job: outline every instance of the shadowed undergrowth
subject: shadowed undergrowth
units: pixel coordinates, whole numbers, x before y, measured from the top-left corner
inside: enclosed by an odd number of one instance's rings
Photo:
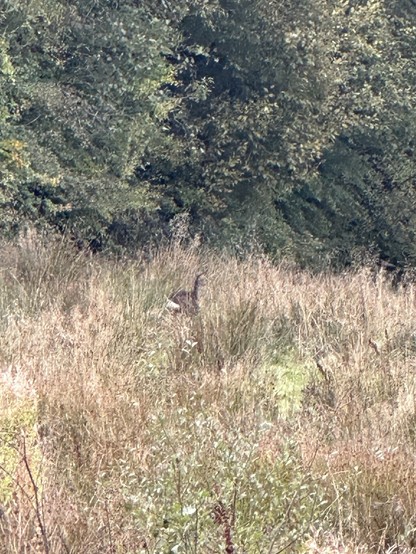
[[[1,415],[0,473],[2,477],[0,523],[2,552],[149,553],[407,552],[413,550],[416,505],[414,480],[416,355],[414,287],[393,290],[383,274],[362,270],[341,275],[313,275],[284,264],[276,267],[259,254],[243,261],[208,252],[174,247],[144,259],[110,261],[75,252],[65,241],[29,234],[16,244],[4,244],[0,272],[0,365]],[[204,270],[208,283],[202,294],[200,314],[193,318],[172,314],[165,309],[166,298],[181,285],[189,289],[197,272]]]

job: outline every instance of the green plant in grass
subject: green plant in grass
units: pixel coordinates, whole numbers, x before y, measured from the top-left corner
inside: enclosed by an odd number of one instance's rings
[[[21,448],[22,440],[24,440],[33,465],[32,470],[36,473],[40,460],[40,453],[36,441],[36,426],[38,415],[37,398],[33,390],[21,374],[14,375],[11,371],[3,373],[3,380],[0,384],[1,400],[0,431],[0,473],[2,477],[0,481],[0,503],[6,503],[10,500],[19,477],[17,469],[21,461],[22,455]]]
[[[309,532],[309,525],[324,518],[326,507],[318,484],[303,468],[296,445],[282,440],[280,452],[271,456],[267,444],[270,428],[265,421],[247,435],[242,435],[236,427],[224,428],[218,420],[208,413],[196,412],[191,398],[190,406],[178,409],[167,418],[161,415],[155,419],[149,431],[155,439],[151,454],[149,470],[144,472],[126,462],[120,467],[126,506],[142,530],[150,552],[176,552],[191,553],[209,550],[220,551],[232,545],[236,551],[252,552],[276,552],[293,544],[300,545]]]
[[[277,359],[272,359],[261,368],[257,373],[256,387],[263,386],[263,397],[268,399],[268,403],[274,404],[279,413],[287,417],[293,415],[300,407],[302,402],[304,390],[310,380],[312,373],[311,367],[297,359],[296,353],[287,353],[283,356],[278,355]]]
[[[15,369],[15,371],[4,371],[0,384],[0,503],[2,509],[0,543],[0,549],[4,547],[8,553],[12,545],[20,542],[26,546],[33,545],[37,542],[41,542],[45,553],[49,552],[48,531],[45,525],[44,508],[42,501],[42,456],[37,433],[36,426],[39,415],[37,397],[32,385],[27,381],[21,370]],[[21,528],[21,519],[25,521],[25,526]]]

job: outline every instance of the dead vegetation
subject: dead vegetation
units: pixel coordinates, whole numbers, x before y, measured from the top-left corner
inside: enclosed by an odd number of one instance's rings
[[[412,552],[415,545],[415,471],[416,315],[414,286],[393,289],[385,275],[364,269],[339,275],[313,275],[284,263],[276,267],[261,255],[243,261],[197,250],[176,248],[155,254],[151,260],[116,262],[76,253],[64,242],[31,234],[14,245],[4,245],[0,271],[0,531],[1,553],[110,553],[309,552],[313,553]],[[182,283],[191,282],[202,266],[208,277],[197,316],[176,318],[165,309],[166,297]]]

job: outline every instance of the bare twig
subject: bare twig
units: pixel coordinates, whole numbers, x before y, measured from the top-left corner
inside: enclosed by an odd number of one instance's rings
[[[42,538],[45,554],[49,554],[50,551],[46,528],[43,518],[42,513],[41,504],[39,498],[39,490],[34,479],[29,463],[27,455],[26,446],[26,442],[24,434],[22,435],[23,455],[23,461],[33,489],[34,494],[35,508],[35,512]]]

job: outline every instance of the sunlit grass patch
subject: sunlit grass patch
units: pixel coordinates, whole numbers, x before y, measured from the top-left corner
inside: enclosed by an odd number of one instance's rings
[[[5,502],[10,499],[19,479],[19,467],[22,463],[22,444],[25,443],[25,448],[34,465],[32,469],[36,475],[40,460],[36,440],[37,433],[36,429],[38,414],[38,401],[35,389],[32,382],[28,381],[22,368],[17,367],[13,368],[9,367],[3,372],[0,378],[0,432],[1,436],[0,459],[0,473],[2,474],[0,495],[0,502]]]
[[[269,398],[270,402],[285,416],[293,416],[300,407],[302,403],[304,390],[310,380],[313,373],[313,369],[310,363],[306,363],[297,357],[296,353],[291,354],[286,354],[273,363],[273,361],[263,366],[258,372],[258,381],[265,386],[264,396]]]
[[[15,545],[34,545],[45,536],[42,526],[43,508],[39,503],[43,493],[42,472],[42,464],[43,456],[38,439],[38,420],[39,416],[38,399],[34,385],[28,378],[22,367],[16,366],[4,369],[0,377],[0,505],[2,512],[0,519],[0,528],[4,536],[20,535]],[[25,521],[24,528],[20,527],[23,519]]]

